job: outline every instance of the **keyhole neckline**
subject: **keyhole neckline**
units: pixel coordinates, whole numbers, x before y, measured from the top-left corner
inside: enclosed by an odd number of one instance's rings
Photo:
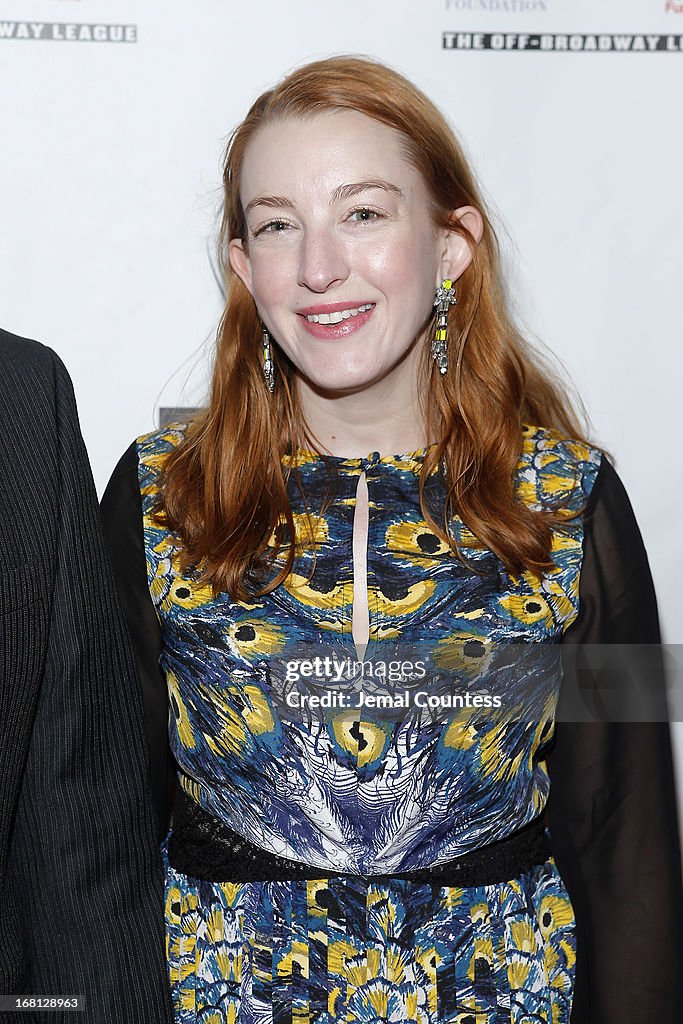
[[[350,456],[328,455],[303,446],[297,446],[295,450],[298,457],[308,462],[317,460],[328,462],[332,464],[349,467],[355,467],[362,471],[379,464],[388,465],[407,462],[422,463],[428,451],[437,445],[433,443],[427,447],[403,453],[390,455],[383,455],[378,451],[369,452],[366,456]]]

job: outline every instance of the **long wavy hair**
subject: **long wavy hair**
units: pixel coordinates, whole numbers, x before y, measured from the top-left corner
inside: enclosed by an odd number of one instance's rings
[[[420,478],[421,511],[433,530],[466,562],[450,526],[456,513],[480,544],[496,553],[510,572],[529,571],[539,576],[550,567],[551,527],[563,517],[560,510],[531,510],[516,495],[515,472],[521,451],[523,422],[554,429],[571,438],[583,438],[584,430],[562,384],[520,334],[509,314],[500,270],[499,247],[479,189],[460,146],[444,117],[423,93],[396,71],[378,62],[358,57],[336,57],[307,64],[261,95],[232,134],[225,153],[223,173],[224,203],[219,239],[219,257],[226,284],[227,302],[219,325],[209,403],[188,426],[184,439],[165,462],[158,519],[180,537],[184,568],[193,567],[216,592],[227,591],[234,600],[249,601],[274,589],[292,570],[298,540],[287,494],[288,476],[297,466],[282,456],[302,445],[319,450],[305,425],[296,385],[296,369],[275,344],[276,385],[271,395],[264,379],[261,357],[261,325],[253,298],[228,266],[228,242],[237,237],[247,246],[247,227],[240,199],[240,180],[245,152],[255,132],[273,121],[343,109],[358,111],[402,133],[406,156],[421,175],[429,192],[434,224],[464,234],[473,253],[471,264],[457,282],[458,301],[449,314],[447,341],[449,371],[443,376],[428,355],[433,320],[424,332],[422,368],[430,400],[423,403],[426,437],[439,440],[427,450]],[[424,485],[429,473],[441,466],[445,477],[445,502],[440,510],[426,507]],[[479,245],[452,212],[468,204],[479,209],[485,222]]]

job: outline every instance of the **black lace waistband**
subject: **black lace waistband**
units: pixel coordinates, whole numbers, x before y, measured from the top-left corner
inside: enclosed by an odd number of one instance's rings
[[[538,817],[506,838],[435,866],[387,874],[361,875],[330,870],[277,855],[253,843],[215,818],[179,789],[174,815],[173,828],[168,845],[169,862],[174,869],[188,876],[204,880],[221,882],[280,881],[345,877],[378,881],[394,879],[462,887],[488,885],[516,878],[533,867],[544,863],[550,855],[550,848],[542,817]]]

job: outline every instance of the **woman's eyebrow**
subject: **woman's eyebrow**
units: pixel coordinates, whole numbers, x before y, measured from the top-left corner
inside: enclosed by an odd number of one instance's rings
[[[292,200],[282,196],[259,196],[250,201],[245,208],[245,214],[247,214],[254,208],[258,206],[262,206],[279,209],[284,208],[293,208],[294,204]]]
[[[362,192],[373,189],[380,189],[397,195],[403,198],[404,192],[396,185],[379,178],[374,178],[363,181],[343,185],[337,188],[332,194],[331,202],[334,202],[351,198]]]
[[[378,178],[340,185],[331,195],[330,204],[339,201],[347,200],[365,191],[376,189],[380,189],[403,198],[404,194],[403,190],[393,183]],[[265,195],[256,197],[248,203],[245,209],[245,215],[258,206],[279,209],[294,208],[294,202],[289,198],[282,196],[270,196]]]

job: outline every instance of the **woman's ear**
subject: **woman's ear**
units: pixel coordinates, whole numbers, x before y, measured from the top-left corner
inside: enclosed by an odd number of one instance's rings
[[[473,255],[473,250],[469,241],[466,237],[454,230],[445,230],[444,246],[441,264],[441,273],[442,279],[449,278],[454,281],[462,275],[472,261]],[[463,206],[453,212],[453,219],[459,221],[470,233],[476,245],[482,240],[484,229],[484,221],[481,213],[475,206]]]
[[[232,238],[228,245],[228,253],[229,263],[232,270],[245,286],[249,292],[253,297],[252,282],[251,265],[248,253],[242,240],[238,238]]]

